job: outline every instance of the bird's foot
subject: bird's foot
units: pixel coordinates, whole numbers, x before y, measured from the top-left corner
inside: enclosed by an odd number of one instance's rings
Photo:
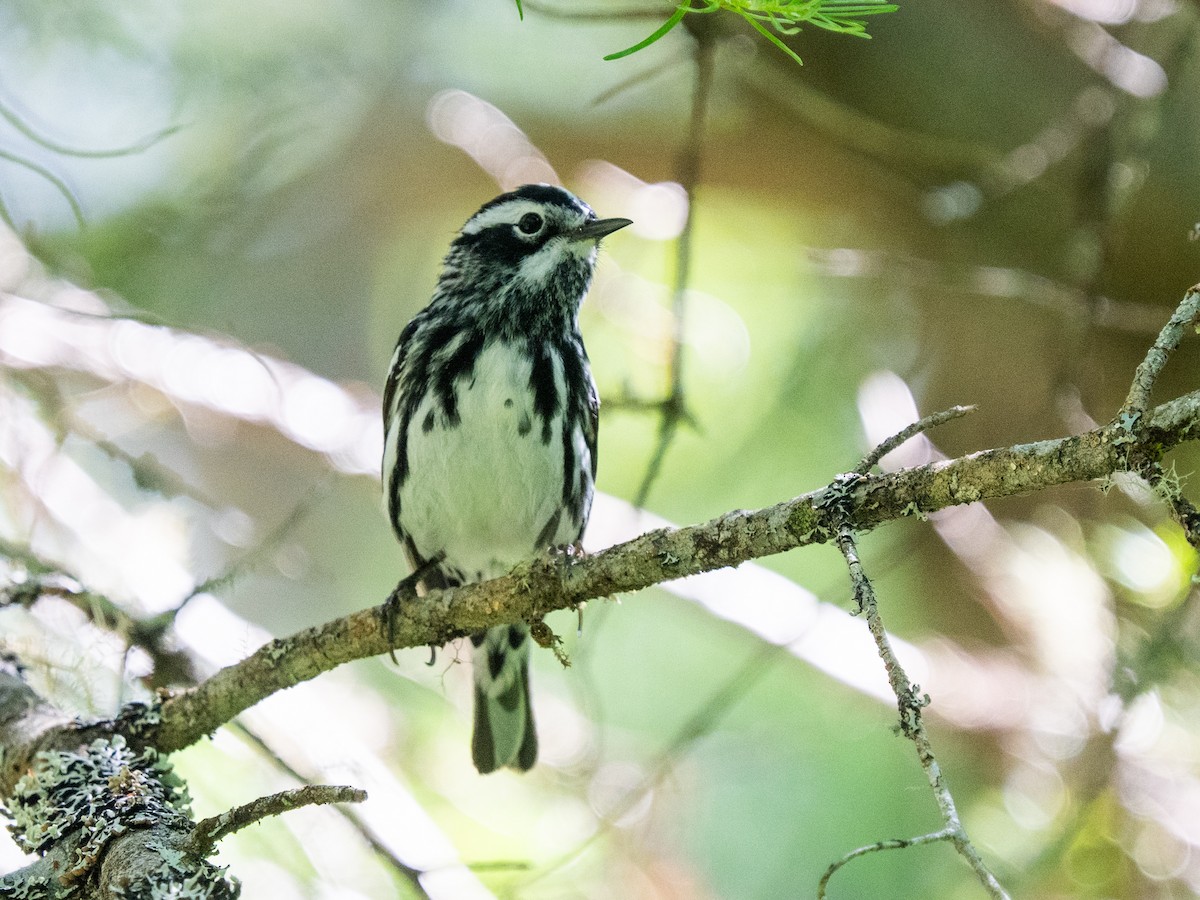
[[[388,654],[393,664],[398,664],[394,649],[396,630],[396,623],[400,613],[402,604],[417,597],[424,581],[437,567],[443,557],[439,555],[423,564],[416,570],[398,583],[382,606],[383,623],[388,645]],[[436,657],[436,648],[431,647],[431,659],[428,665],[433,665]]]
[[[586,559],[589,555],[583,547],[582,542],[578,540],[571,543],[553,546],[549,548],[549,554],[552,560],[556,562],[559,570],[559,580],[565,583],[571,566]],[[585,600],[574,605],[577,615],[577,636],[582,636],[583,618],[583,609],[586,604]]]

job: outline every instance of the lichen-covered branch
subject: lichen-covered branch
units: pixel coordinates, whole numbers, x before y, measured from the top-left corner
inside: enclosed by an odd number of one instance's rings
[[[1121,410],[1122,414],[1135,415],[1146,412],[1151,392],[1170,355],[1181,341],[1187,328],[1195,323],[1200,316],[1200,285],[1196,285],[1187,291],[1184,299],[1161,332],[1145,358],[1136,370],[1130,390]]]
[[[827,868],[818,883],[817,900],[825,900],[829,883],[833,875],[845,865],[855,859],[868,854],[893,849],[905,849],[926,844],[950,840],[953,833],[951,829],[943,829],[936,832],[905,839],[885,839],[855,849],[846,853]]]
[[[12,824],[8,826],[19,846],[40,856],[32,864],[0,878],[0,896],[17,900],[56,900],[68,897],[100,898],[170,896],[186,900],[231,900],[238,895],[237,885],[201,854],[192,853],[186,844],[193,831],[186,793],[163,756],[151,748],[134,749],[120,733],[61,750],[43,749],[46,736],[72,733],[75,724],[39,698],[25,682],[15,659],[0,659],[0,745],[4,759],[3,798]]]
[[[155,745],[166,753],[190,745],[267,696],[350,661],[400,648],[436,645],[491,626],[522,619],[537,622],[550,612],[601,598],[830,540],[845,521],[861,532],[892,520],[929,513],[944,507],[1042,490],[1062,484],[1099,479],[1127,469],[1131,454],[1158,459],[1173,446],[1200,439],[1200,394],[1198,390],[1149,410],[1135,433],[1119,421],[1079,435],[990,450],[888,474],[857,477],[849,488],[842,481],[764,509],[731,511],[706,523],[675,529],[659,529],[587,557],[549,556],[524,565],[498,579],[438,592],[405,603],[389,632],[384,606],[373,607],[267,644],[246,659],[219,672],[200,685],[164,701]]]
[[[881,443],[861,461],[854,471],[858,474],[865,475],[885,456],[913,437],[952,420],[974,412],[977,407],[957,405],[948,409],[922,418]]]
[[[23,868],[0,877],[0,897],[16,900],[58,900],[62,898],[174,897],[180,900],[234,900],[240,887],[208,859],[217,840],[249,824],[308,804],[360,802],[366,793],[351,787],[312,785],[264,797],[194,825],[185,788],[164,755],[149,745],[137,747],[121,731],[141,737],[155,710],[140,707],[140,713],[127,712],[106,735],[89,740],[84,736],[97,730],[72,721],[41,699],[25,681],[19,664],[12,657],[0,657],[0,758],[4,759],[0,791],[17,845],[40,857]]]

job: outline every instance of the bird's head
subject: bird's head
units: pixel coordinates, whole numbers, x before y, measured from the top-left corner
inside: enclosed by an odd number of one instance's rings
[[[632,222],[623,218],[599,219],[591,208],[565,189],[545,184],[530,184],[501,195],[481,207],[462,228],[446,261],[446,275],[466,278],[487,289],[493,300],[524,307],[536,297],[541,304],[564,305],[577,309],[590,282],[600,239]]]

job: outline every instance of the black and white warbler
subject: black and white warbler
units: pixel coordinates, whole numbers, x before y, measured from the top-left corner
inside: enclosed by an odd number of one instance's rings
[[[551,547],[579,542],[592,505],[597,456],[598,397],[578,325],[578,312],[592,278],[600,239],[631,223],[625,218],[598,219],[590,207],[560,187],[539,184],[520,187],[485,204],[468,220],[450,246],[432,301],[403,328],[392,358],[384,397],[385,447],[382,472],[387,516],[425,590],[494,578]],[[475,696],[472,760],[482,774],[504,766],[527,771],[536,761],[537,743],[528,688],[529,628],[523,622],[472,635]]]

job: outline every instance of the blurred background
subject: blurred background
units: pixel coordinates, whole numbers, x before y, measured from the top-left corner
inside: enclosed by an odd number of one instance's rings
[[[0,506],[0,568],[9,601],[34,582],[41,599],[0,609],[0,649],[18,653],[47,695],[80,715],[105,715],[159,684],[184,684],[278,636],[381,602],[405,570],[378,504],[379,396],[397,332],[427,300],[454,230],[487,198],[524,181],[561,181],[604,215],[636,220],[607,243],[581,323],[603,400],[598,500],[586,544],[597,549],[665,521],[682,524],[776,502],[824,485],[913,418],[962,402],[979,410],[888,456],[885,468],[1077,432],[1112,419],[1152,339],[1200,272],[1200,4],[1186,0],[925,0],[870,19],[870,41],[808,27],[788,39],[802,67],[732,14],[692,15],[660,42],[621,60],[603,61],[666,21],[671,4],[524,0],[524,21],[510,0],[203,2],[9,0],[0,14]],[[202,817],[309,778],[365,786],[371,799],[354,810],[309,809],[271,820],[223,841],[220,856],[252,897],[770,898],[814,895],[821,872],[855,846],[937,830],[941,821],[910,744],[894,733],[895,709],[836,549],[812,547],[723,574],[589,605],[579,633],[573,614],[551,617],[573,665],[536,652],[533,687],[543,755],[533,773],[477,776],[469,761],[470,673],[457,649],[357,662],[272,698],[176,761]],[[931,694],[930,733],[968,831],[1014,896],[1184,898],[1200,892],[1200,691],[1193,552],[1147,487],[1121,477],[890,524],[860,540],[864,561],[913,678]],[[856,859],[832,879],[830,897],[972,897],[984,892],[947,844]],[[1173,357],[1155,395],[1160,402],[1195,388],[1199,346],[1190,340]],[[1195,448],[1170,457],[1181,479],[1197,467]],[[690,214],[690,265],[681,271],[677,243]],[[0,872],[23,864],[5,838]]]

